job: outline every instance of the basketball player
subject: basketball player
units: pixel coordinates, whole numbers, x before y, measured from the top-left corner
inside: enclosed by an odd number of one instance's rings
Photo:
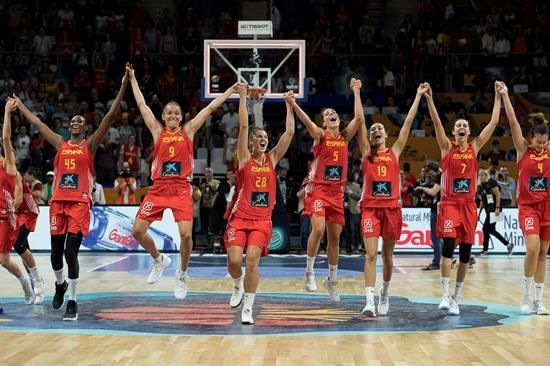
[[[499,121],[501,98],[497,91],[495,82],[495,99],[491,119],[487,126],[481,131],[480,135],[469,142],[470,130],[469,122],[464,119],[459,119],[455,122],[452,132],[454,137],[452,142],[447,136],[436,109],[433,99],[432,91],[429,86],[425,93],[431,118],[434,123],[437,142],[441,150],[442,162],[442,170],[441,199],[437,225],[438,237],[443,239],[441,269],[441,283],[443,295],[438,308],[442,310],[448,310],[449,315],[459,315],[458,301],[462,289],[470,259],[477,221],[477,209],[475,201],[477,175],[477,154],[490,138]],[[452,256],[456,245],[459,245],[459,265],[457,273],[455,289],[453,296],[449,298],[449,288]]]
[[[294,97],[292,93],[285,94],[285,100],[287,113],[286,122],[286,130],[281,136],[277,144],[270,152],[266,153],[269,141],[265,129],[255,128],[249,129],[246,103],[247,89],[245,85],[239,84],[236,88],[240,96],[239,111],[239,135],[237,145],[238,167],[236,174],[236,190],[231,203],[226,212],[226,217],[228,221],[224,237],[228,255],[228,271],[234,281],[234,291],[230,301],[230,306],[236,309],[240,304],[244,293],[244,303],[241,315],[241,324],[254,324],[252,308],[259,280],[259,265],[260,257],[267,255],[268,251],[267,245],[271,239],[272,233],[272,227],[271,216],[275,201],[276,189],[276,179],[275,168],[280,159],[284,156],[291,142],[295,128],[294,114],[290,101]],[[246,248],[246,270],[243,290],[242,271],[241,267],[243,252]]]
[[[35,295],[29,278],[19,267],[15,262],[11,261],[10,254],[16,239],[17,231],[17,218],[15,214],[14,199],[17,171],[15,163],[15,155],[12,147],[11,136],[11,113],[15,111],[16,107],[15,100],[8,98],[5,107],[4,120],[2,132],[2,136],[4,156],[0,156],[0,188],[3,192],[0,196],[0,264],[19,280],[23,289],[25,296],[25,303],[28,305],[33,304],[35,300]]]
[[[362,219],[361,229],[366,251],[365,271],[366,303],[362,313],[367,316],[376,316],[374,301],[374,289],[376,281],[376,266],[378,247],[378,239],[381,235],[383,242],[382,250],[383,266],[383,285],[379,291],[379,302],[377,308],[379,315],[387,315],[389,308],[389,287],[392,275],[394,246],[401,234],[402,224],[402,216],[400,190],[400,178],[399,157],[405,146],[422,96],[428,88],[426,84],[421,84],[418,88],[415,98],[401,128],[399,136],[391,148],[386,148],[386,142],[388,135],[383,125],[375,122],[370,129],[370,142],[367,136],[367,131],[364,123],[359,129],[359,146],[362,156],[363,188],[360,203]]]
[[[36,262],[29,247],[28,236],[30,232],[34,232],[39,212],[39,208],[34,195],[32,191],[24,181],[21,175],[17,173],[15,192],[15,207],[17,218],[18,229],[14,248],[21,258],[34,286],[35,296],[34,304],[42,304],[44,299],[45,289],[45,282],[42,276],[40,275],[36,266]]]
[[[171,258],[159,252],[152,238],[147,232],[150,225],[155,221],[162,220],[164,210],[171,208],[181,237],[180,251],[181,263],[179,268],[176,272],[176,285],[173,293],[177,299],[185,299],[188,289],[188,281],[187,270],[192,248],[192,238],[193,216],[192,179],[194,159],[193,152],[193,139],[194,135],[204,123],[210,114],[223,104],[226,99],[234,92],[234,85],[228,89],[203,109],[192,119],[181,126],[183,116],[181,108],[177,102],[173,101],[167,103],[164,107],[162,115],[162,123],[158,121],[146,103],[130,64],[126,66],[135,99],[145,123],[153,137],[154,149],[151,173],[154,183],[150,188],[139,209],[132,230],[132,234],[141,245],[153,257],[153,267],[147,279],[148,284],[156,283],[161,277],[163,272],[171,263]]]
[[[313,268],[320,243],[326,228],[328,240],[327,253],[329,268],[329,277],[322,282],[328,292],[330,299],[335,302],[340,301],[337,289],[337,272],[339,253],[339,239],[344,223],[343,192],[347,175],[348,155],[348,143],[356,133],[359,126],[364,123],[364,116],[362,112],[360,95],[361,81],[352,78],[350,84],[354,97],[354,117],[345,129],[340,130],[340,118],[334,109],[326,108],[322,110],[322,127],[317,126],[298,105],[294,99],[290,99],[292,106],[298,117],[302,121],[314,140],[314,159],[309,172],[308,183],[305,190],[303,215],[310,217],[312,230],[308,239],[307,262],[304,278],[304,282],[306,291],[316,291],[317,287]]]
[[[550,243],[550,165],[549,126],[542,113],[529,114],[529,120],[533,125],[530,131],[530,142],[524,139],[521,127],[517,120],[508,94],[508,90],[505,84],[501,83],[497,89],[502,96],[507,117],[510,123],[513,141],[517,152],[518,172],[518,187],[517,200],[519,207],[518,217],[522,231],[525,237],[526,251],[524,262],[524,281],[523,298],[520,311],[524,314],[536,313],[540,315],[548,315],[550,311],[542,303],[547,255]],[[533,302],[532,291],[533,283],[535,287],[535,299]]]
[[[70,124],[71,138],[66,141],[59,135],[53,131],[30,111],[18,97],[14,96],[18,108],[27,120],[33,124],[45,138],[57,151],[54,161],[54,167],[55,177],[50,207],[51,261],[56,279],[54,296],[52,302],[52,307],[57,310],[63,306],[66,291],[69,291],[67,305],[63,320],[74,321],[78,319],[78,312],[76,298],[79,269],[78,253],[83,237],[88,234],[90,223],[90,212],[94,174],[94,164],[93,157],[115,118],[125,91],[128,77],[126,72],[114,102],[96,130],[90,137],[86,140],[87,128],[85,117],[76,114],[71,120]],[[68,283],[65,279],[63,268],[63,256],[67,262],[68,272]]]

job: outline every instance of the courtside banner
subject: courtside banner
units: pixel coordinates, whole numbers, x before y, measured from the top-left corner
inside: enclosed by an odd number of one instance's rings
[[[91,213],[90,229],[89,235],[83,239],[82,250],[107,250],[112,251],[143,250],[131,234],[132,225],[139,206],[94,206]],[[431,252],[430,229],[430,210],[423,208],[403,208],[403,227],[400,239],[396,245],[396,251],[417,252]],[[178,230],[170,210],[166,210],[162,221],[158,221],[152,224],[149,233],[153,238],[158,250],[178,250],[180,242]],[[496,228],[506,239],[515,245],[514,253],[525,253],[525,243],[519,225],[517,215],[517,209],[504,209],[503,219],[497,222]],[[32,250],[50,250],[49,213],[49,206],[42,206],[35,232],[29,235],[29,242]],[[495,253],[506,253],[506,247],[493,237],[489,244],[489,251]],[[482,224],[478,222],[474,252],[482,249]],[[378,247],[381,248],[381,240]]]

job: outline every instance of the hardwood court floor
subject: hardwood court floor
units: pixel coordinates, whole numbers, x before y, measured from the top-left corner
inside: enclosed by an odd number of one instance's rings
[[[243,335],[209,335],[206,329],[203,334],[179,336],[169,335],[123,335],[106,331],[90,334],[73,330],[78,324],[61,321],[62,312],[54,312],[50,307],[51,297],[47,298],[44,305],[23,305],[19,283],[3,269],[0,273],[0,302],[4,303],[5,313],[0,316],[0,365],[7,365],[242,365],[520,365],[547,365],[550,348],[550,317],[513,315],[516,321],[504,324],[466,329],[438,330],[423,329],[423,319],[407,319],[418,325],[419,331],[391,332],[346,333],[346,330],[294,335],[252,335],[244,331]],[[86,298],[85,293],[120,293],[125,297],[129,293],[147,291],[172,292],[174,283],[173,277],[164,276],[156,285],[147,285],[145,281],[150,259],[143,255],[86,254],[81,257],[80,299]],[[462,297],[465,302],[474,301],[512,306],[516,313],[521,297],[523,256],[481,258],[468,274]],[[440,295],[439,271],[426,272],[419,269],[430,261],[428,257],[397,255],[394,262],[395,267],[391,289],[391,296],[407,298],[432,298],[436,302]],[[190,286],[191,294],[201,291],[222,292],[227,300],[232,286],[230,279],[212,276],[214,268],[225,260],[218,257],[216,264],[198,271],[204,257],[193,257],[190,271],[191,279]],[[45,316],[54,315],[49,322],[69,328],[68,333],[42,332],[32,329],[6,331],[4,325],[8,324],[11,312],[34,312],[32,317],[40,319],[40,310]],[[300,277],[272,275],[269,268],[262,266],[261,270],[269,277],[261,279],[257,299],[261,301],[263,293],[276,293],[303,294],[303,283]],[[364,294],[363,274],[356,272],[342,272],[348,274],[339,278],[341,294]],[[38,255],[37,262],[47,282],[50,297],[54,279],[47,255]],[[394,301],[388,317],[380,317],[374,321],[382,325],[399,319],[398,301]],[[192,298],[200,298],[208,312],[208,300],[220,295],[197,294]],[[94,312],[85,299],[78,302],[81,311]],[[305,262],[305,258],[287,257],[274,260]],[[343,297],[343,302],[354,300],[360,305],[364,301],[359,297]],[[324,295],[321,285],[322,276],[318,276],[319,294]],[[189,305],[169,299],[181,309]],[[292,269],[283,268],[279,271],[302,271],[300,267]],[[545,295],[545,303],[550,305],[549,289]],[[20,297],[16,310],[13,306],[14,297]],[[200,319],[196,313],[190,312],[188,316]],[[324,296],[319,296],[319,302],[326,302]],[[362,258],[354,258],[354,262],[361,263]],[[467,310],[463,309],[461,317],[467,315]],[[359,305],[354,311],[359,312],[363,309]],[[381,283],[381,272],[376,283]],[[437,305],[427,304],[432,310]],[[171,255],[177,264],[177,255]],[[131,263],[127,268],[121,263]],[[230,329],[240,329],[240,324]],[[86,314],[79,321],[85,322]],[[442,318],[441,323],[450,321]]]

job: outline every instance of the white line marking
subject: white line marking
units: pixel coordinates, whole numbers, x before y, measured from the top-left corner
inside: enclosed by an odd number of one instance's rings
[[[128,258],[129,257],[125,257],[127,256],[110,261],[106,263],[101,264],[93,268],[88,270],[87,272],[92,272],[103,267],[119,262]]]

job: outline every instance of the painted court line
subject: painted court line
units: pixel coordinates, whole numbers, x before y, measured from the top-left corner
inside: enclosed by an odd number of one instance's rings
[[[109,265],[119,262],[128,258],[127,256],[120,258],[104,263],[97,266],[88,270],[87,272],[92,272]]]

